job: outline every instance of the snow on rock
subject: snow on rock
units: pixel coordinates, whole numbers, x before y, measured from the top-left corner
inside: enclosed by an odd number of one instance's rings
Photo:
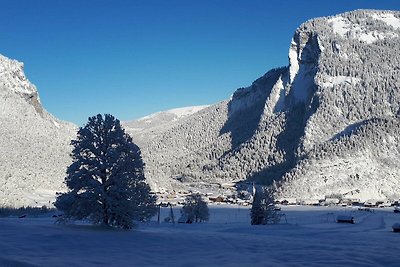
[[[399,12],[388,12],[365,10],[358,10],[333,17],[313,19],[301,25],[294,33],[289,50],[289,66],[270,71],[247,87],[236,90],[230,99],[204,109],[174,123],[156,123],[161,126],[129,131],[140,144],[146,164],[146,176],[161,188],[171,189],[182,188],[207,188],[224,183],[250,180],[268,184],[275,182],[277,186],[282,188],[282,194],[311,197],[357,189],[361,198],[373,197],[392,198],[400,191],[400,172],[396,166],[400,164],[399,160],[400,128],[398,120],[400,112],[400,92],[398,88],[400,44],[396,30],[382,21],[372,18],[374,14],[391,14],[399,18]],[[325,185],[323,173],[333,174]],[[375,155],[370,155],[369,151],[374,151]]]
[[[201,106],[195,106],[179,108],[159,112],[131,121],[126,121],[122,123],[128,132],[153,131],[151,130],[166,127],[170,127],[174,124],[208,107],[208,105],[203,105]]]
[[[30,95],[37,93],[36,87],[27,80],[23,71],[24,64],[16,60],[10,59],[0,54],[0,88],[5,89],[11,90],[18,93]]]
[[[291,90],[295,100],[299,102],[300,101],[301,102],[305,101],[310,94],[313,86],[314,85],[314,81],[313,80],[314,74],[310,73],[313,71],[307,66],[302,66],[297,74],[295,79],[292,84],[290,90]]]
[[[382,13],[380,14],[374,14],[371,16],[375,19],[376,19],[380,20],[393,27],[396,29],[400,29],[400,18],[395,16],[394,14],[390,13]]]
[[[327,20],[332,24],[332,28],[333,32],[343,37],[345,37],[345,36],[350,29],[350,24],[341,16],[337,16]]]
[[[34,85],[27,80],[23,71],[23,64],[0,55],[0,145],[2,153],[0,153],[0,206],[40,206],[44,205],[51,206],[55,198],[56,191],[62,190],[65,171],[71,160],[68,154],[71,152],[70,141],[74,138],[76,126],[70,123],[60,121],[44,110],[40,103],[38,94]]]
[[[353,85],[353,86],[360,82],[361,80],[362,79],[348,76],[333,76],[335,77],[329,76],[325,76],[327,77],[324,77],[325,82],[322,82],[322,86],[330,88],[336,85],[343,84]]]
[[[383,40],[386,38],[392,38],[397,36],[397,34],[395,33],[384,33],[376,31],[368,32],[367,33],[359,31],[355,34],[357,34],[359,40],[366,43],[371,44],[379,40]]]
[[[350,21],[346,15],[350,13],[345,13],[340,15],[332,17],[327,21],[331,23],[333,32],[337,34],[343,38],[350,38],[357,39],[368,44],[371,44],[377,41],[398,36],[398,32],[391,31],[386,29],[370,31],[367,26],[370,19],[369,17],[364,17],[357,21]],[[395,30],[400,28],[400,19],[396,17],[391,13],[372,13],[371,16],[373,18],[382,21],[388,25],[392,26]]]
[[[295,33],[290,44],[289,55],[289,83],[285,85],[285,89],[288,95],[291,94],[293,97],[293,101],[298,102],[296,103],[303,102],[313,93],[314,82],[313,80],[316,72],[315,65],[318,61],[320,55],[325,49],[323,44],[318,35],[306,30],[299,28]]]
[[[319,197],[332,193],[342,194],[357,190],[359,198],[392,198],[398,196],[399,189],[400,141],[400,93],[399,88],[400,44],[396,19],[400,17],[400,12],[358,10],[333,17],[313,19],[304,23],[296,30],[289,47],[289,66],[271,70],[247,87],[236,90],[230,99],[207,107],[178,109],[159,113],[131,122],[123,122],[124,127],[141,149],[146,168],[146,177],[154,190],[176,191],[181,189],[204,190],[219,189],[221,184],[250,180],[267,184],[275,183],[283,196]],[[24,79],[16,64],[3,60],[5,66],[0,81],[0,145],[6,152],[0,155],[0,195],[1,203],[32,203],[22,193],[42,190],[58,191],[69,159],[69,141],[74,136],[73,127],[54,118],[41,107],[34,91]]]
[[[283,111],[282,110],[284,109],[285,91],[284,83],[282,79],[283,77],[281,76],[273,87],[271,91],[271,93],[266,103],[266,109],[267,107],[270,113]]]
[[[60,124],[54,120],[53,123],[54,124],[56,128],[60,128]]]
[[[162,114],[171,114],[173,115],[178,119],[189,116],[209,106],[210,105],[203,105],[201,106],[195,106],[179,108],[172,109],[165,111],[158,112],[141,118],[137,119],[137,121],[142,121],[146,122],[151,123],[151,119],[161,115]]]
[[[297,75],[299,70],[299,56],[297,51],[298,49],[297,45],[299,45],[293,40],[292,40],[289,51],[289,72],[290,82],[292,83]]]

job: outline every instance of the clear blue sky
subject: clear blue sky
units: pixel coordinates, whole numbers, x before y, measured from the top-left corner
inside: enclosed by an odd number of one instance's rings
[[[228,98],[237,88],[246,86],[272,68],[288,65],[287,54],[291,38],[296,28],[303,22],[311,18],[330,15],[361,8],[400,10],[400,0],[337,0],[333,1],[317,0],[271,0],[249,1],[221,0],[207,1],[147,0],[140,1],[104,0],[1,0],[0,5],[2,12],[0,19],[0,54],[25,62],[26,76],[37,86],[44,107],[59,118],[79,124],[85,123],[88,117],[100,113],[110,113],[123,120],[133,119],[158,111],[178,107],[215,103]]]

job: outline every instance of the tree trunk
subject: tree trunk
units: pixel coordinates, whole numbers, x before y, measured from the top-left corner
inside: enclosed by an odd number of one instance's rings
[[[103,203],[103,224],[108,226],[109,224],[109,220],[107,211],[107,207],[105,203]]]
[[[109,224],[109,218],[107,210],[106,195],[107,188],[106,187],[106,183],[107,179],[106,170],[104,169],[102,170],[101,171],[101,172],[102,192],[103,190],[102,195],[101,197],[103,202],[102,209],[103,207],[103,224],[108,226]]]

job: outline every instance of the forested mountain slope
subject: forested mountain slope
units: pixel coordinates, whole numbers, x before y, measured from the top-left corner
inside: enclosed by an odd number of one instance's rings
[[[30,205],[35,206],[48,205],[55,199],[55,192],[63,188],[63,181],[66,169],[70,162],[69,154],[71,150],[69,144],[75,133],[75,126],[69,123],[63,122],[55,118],[42,108],[36,87],[27,80],[23,71],[23,64],[0,55],[0,185],[0,206],[10,206],[17,207]]]
[[[400,12],[369,10],[360,10],[331,17],[313,19],[303,24],[297,29],[289,46],[289,65],[271,70],[248,87],[235,90],[230,99],[214,105],[181,109],[164,112],[133,122],[125,122],[124,126],[141,148],[146,167],[146,177],[155,191],[216,186],[225,183],[248,181],[276,185],[279,196],[301,198],[321,198],[327,195],[338,194],[362,199],[377,198],[398,198],[400,193],[400,56]],[[54,200],[56,191],[62,190],[66,167],[70,164],[70,141],[76,135],[76,126],[56,119],[42,108],[36,88],[24,77],[23,64],[0,55],[0,205],[20,206],[25,205],[44,205]]]
[[[400,99],[400,13],[391,11],[359,10],[330,17],[313,19],[304,23],[296,30],[289,48],[289,66],[272,70],[246,88],[238,89],[229,100],[216,104],[161,128],[153,129],[146,139],[140,138],[139,142],[147,165],[146,172],[153,186],[160,190],[214,183],[235,182],[248,180],[277,185],[281,196],[303,198],[318,198],[331,194],[351,195],[356,198],[399,198],[400,188],[399,104]],[[140,133],[127,129],[135,137]]]

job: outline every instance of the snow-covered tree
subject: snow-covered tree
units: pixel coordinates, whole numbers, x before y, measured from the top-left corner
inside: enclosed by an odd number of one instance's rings
[[[275,209],[275,205],[274,194],[273,190],[268,188],[261,188],[256,190],[253,200],[251,212],[251,225],[270,224],[275,224],[279,222],[279,218],[277,213]]]
[[[208,221],[209,217],[209,210],[207,204],[199,193],[194,193],[186,197],[184,205],[181,212],[186,216],[187,220],[193,222],[197,222]]]
[[[156,197],[150,193],[150,188],[145,181],[143,169],[144,165],[139,147],[133,143],[131,137],[127,135],[117,119],[107,114],[103,116],[99,114],[90,118],[87,124],[78,130],[77,139],[71,142],[74,148],[71,154],[73,162],[67,169],[67,176],[64,181],[70,191],[64,193],[59,193],[55,205],[59,209],[65,212],[65,219],[87,219],[96,224],[102,224],[127,229],[133,227],[133,220],[145,220],[154,215],[156,211],[155,205]]]

